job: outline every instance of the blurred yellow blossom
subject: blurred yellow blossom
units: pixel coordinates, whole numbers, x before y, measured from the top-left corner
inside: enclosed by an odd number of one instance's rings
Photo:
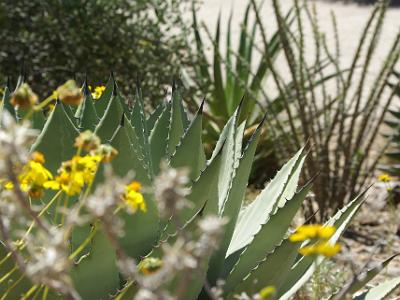
[[[140,182],[134,181],[125,187],[125,192],[122,198],[130,211],[134,214],[138,209],[146,213],[147,209],[143,196],[140,192],[141,186]]]
[[[392,181],[392,177],[388,174],[386,173],[384,173],[382,174],[377,177],[379,181],[385,182],[386,183]]]
[[[100,156],[85,155],[87,156],[75,156],[70,160],[62,163],[61,167],[58,171],[58,175],[55,180],[49,181],[45,183],[45,187],[56,190],[63,190],[67,195],[72,196],[80,193],[85,184],[91,184],[95,176],[98,169],[98,166],[101,160]]]
[[[106,88],[105,86],[101,85],[102,86],[97,86],[94,88],[94,92],[91,93],[92,97],[94,100],[98,100],[101,96],[102,95]],[[90,89],[91,91],[91,86]]]
[[[265,300],[269,299],[272,296],[276,294],[276,288],[273,286],[266,286],[268,287],[264,287],[259,293],[260,299]]]
[[[336,230],[335,227],[331,226],[323,226],[319,224],[315,224],[313,225],[304,225],[299,227],[289,238],[292,242],[304,241],[306,240],[315,238],[328,239],[333,235]]]
[[[331,244],[327,243],[329,242],[317,242],[316,244],[303,247],[299,249],[299,251],[302,255],[306,256],[313,255],[322,255],[326,257],[331,257],[338,253],[341,249],[341,245],[339,243]]]
[[[27,164],[24,167],[21,173],[18,177],[18,180],[22,191],[27,192],[31,198],[42,198],[45,187],[45,183],[54,178],[53,177],[49,170],[46,169],[43,165],[45,161],[43,154],[39,152],[35,152],[31,154],[31,158]],[[3,186],[7,189],[14,189],[14,184],[9,181]]]
[[[311,244],[301,247],[298,252],[305,256],[314,255],[322,255],[327,257],[331,257],[340,251],[341,247],[339,243],[332,244],[328,241],[334,234],[336,232],[336,228],[333,226],[325,226],[318,224],[311,225],[304,225],[299,227],[289,238],[290,241],[295,242],[300,242],[304,241],[311,240],[310,243],[314,242],[314,244]]]

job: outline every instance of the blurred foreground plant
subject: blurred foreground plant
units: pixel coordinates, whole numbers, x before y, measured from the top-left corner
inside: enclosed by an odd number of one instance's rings
[[[362,203],[364,194],[359,195],[324,224],[299,228],[293,236],[289,227],[311,188],[312,180],[297,192],[297,184],[305,158],[305,150],[301,149],[288,161],[251,204],[243,205],[248,180],[263,122],[258,127],[243,148],[244,125],[239,120],[241,104],[236,110],[223,129],[210,160],[206,161],[202,141],[202,106],[191,121],[183,108],[179,91],[175,86],[171,98],[161,109],[146,118],[139,86],[134,107],[129,111],[112,77],[110,81],[99,100],[93,101],[87,84],[83,84],[81,101],[77,107],[58,100],[45,118],[42,102],[29,108],[30,113],[15,112],[10,102],[12,95],[6,86],[0,113],[0,179],[0,294],[3,299],[18,299],[104,299],[111,295],[116,299],[218,299],[222,298],[259,299],[264,297],[288,299],[309,279],[317,266],[328,256],[333,255],[330,246],[337,252],[336,244]],[[25,166],[29,165],[29,152],[32,160],[41,164],[47,175],[41,183],[42,193],[32,195],[23,189]],[[351,295],[360,289],[394,258],[390,258],[367,275],[360,275],[362,282],[350,283],[339,295]],[[366,290],[363,295],[375,294],[382,298],[400,285],[400,279],[396,278],[377,287]],[[31,121],[36,130],[29,129],[27,118]],[[317,246],[318,251],[303,251]],[[323,239],[324,249],[319,246]],[[136,181],[132,182],[133,171]]]

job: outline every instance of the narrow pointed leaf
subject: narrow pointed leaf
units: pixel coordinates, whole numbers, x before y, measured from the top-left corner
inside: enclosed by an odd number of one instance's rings
[[[193,181],[199,176],[201,171],[205,168],[206,160],[202,140],[202,105],[191,124],[183,136],[173,155],[170,160],[170,165],[175,168],[185,167],[189,168],[190,172],[190,177]]]
[[[276,212],[272,215],[269,218],[254,237],[252,241],[242,252],[231,272],[227,277],[225,287],[226,291],[231,291],[251,270],[257,266],[260,261],[264,258],[266,253],[271,252],[277,244],[281,242],[287,232],[294,217],[310,190],[312,185],[311,181],[290,199],[286,199],[286,203],[282,203]]]
[[[241,249],[250,243],[252,239],[261,228],[262,226],[280,203],[285,201],[291,198],[296,190],[299,177],[304,160],[303,148],[297,152],[297,153],[291,160],[286,163],[273,179],[257,197],[254,201],[245,208],[240,214],[227,254],[228,256],[233,253]]]

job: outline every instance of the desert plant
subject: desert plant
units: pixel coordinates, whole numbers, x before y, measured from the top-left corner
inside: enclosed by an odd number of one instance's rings
[[[389,148],[386,152],[386,154],[389,159],[391,163],[389,165],[382,168],[387,172],[396,177],[400,176],[400,165],[398,164],[400,161],[400,107],[396,106],[395,107],[388,109],[390,118],[386,119],[386,123],[392,131],[384,136],[388,139],[385,149]],[[395,83],[391,82],[390,81],[389,85],[395,92],[398,98],[400,95],[400,87],[399,89],[400,81],[400,73],[394,71],[393,75],[396,80]]]
[[[3,180],[0,201],[0,224],[1,250],[0,293],[3,299],[31,299],[42,295],[42,299],[104,299],[112,295],[117,299],[163,299],[169,296],[179,299],[215,298],[222,297],[230,299],[236,294],[283,299],[289,299],[309,278],[324,258],[338,252],[337,242],[364,200],[362,193],[322,225],[304,226],[289,236],[292,221],[310,190],[313,179],[297,192],[297,184],[306,154],[302,148],[282,168],[250,205],[243,206],[248,178],[262,127],[263,120],[243,148],[244,123],[239,121],[241,103],[225,126],[210,159],[206,161],[202,141],[202,111],[204,102],[191,122],[185,111],[178,88],[174,86],[171,100],[146,118],[141,90],[138,86],[134,106],[130,112],[112,77],[100,98],[94,103],[87,84],[83,84],[83,93],[71,80],[57,90],[58,100],[46,119],[41,110],[52,98],[37,104],[37,96],[24,82],[12,94],[6,86],[1,108],[0,155],[0,176]],[[378,266],[339,291],[340,299],[356,292],[378,273]],[[378,287],[367,290],[364,295],[374,294],[376,299],[381,299],[400,285],[400,280],[396,278]],[[25,119],[31,119],[34,127],[40,129],[38,134],[30,129]],[[130,171],[135,171],[135,181],[126,186]],[[79,104],[74,114],[66,102]],[[21,115],[21,107],[29,111]],[[36,204],[41,203],[39,213]]]
[[[334,210],[346,203],[369,184],[383,151],[373,152],[373,146],[379,135],[380,128],[384,121],[386,111],[393,101],[395,93],[388,90],[387,81],[398,61],[400,53],[400,33],[392,42],[382,65],[372,84],[366,84],[366,78],[371,66],[382,29],[388,1],[380,1],[373,10],[362,33],[360,40],[350,67],[341,71],[341,51],[335,17],[332,13],[332,20],[334,36],[330,38],[319,28],[316,8],[300,1],[294,1],[296,20],[292,27],[287,26],[279,1],[273,1],[279,34],[293,86],[294,93],[286,95],[284,110],[289,124],[284,128],[291,138],[288,143],[280,143],[279,153],[285,153],[281,147],[286,148],[286,152],[293,153],[295,148],[309,140],[312,145],[308,157],[304,174],[308,176],[317,172],[321,173],[314,187],[315,198],[318,205],[318,217],[322,220],[326,218],[330,210]],[[334,84],[327,85],[325,81],[317,88],[312,84],[326,72],[321,67],[326,58],[337,71]],[[315,59],[306,59],[305,50],[312,46],[306,44],[305,29],[308,20],[312,25]],[[261,32],[265,32],[257,7],[256,1],[252,0],[255,14]],[[309,64],[314,65],[320,71],[312,75],[309,71]],[[329,48],[327,41],[331,38],[335,41],[333,49]],[[282,77],[279,68],[274,67],[278,78]],[[309,206],[310,216],[316,210]],[[290,97],[294,99],[294,103],[289,102]],[[307,90],[308,85],[313,86]],[[262,43],[267,43],[265,38]]]
[[[246,137],[249,137],[265,114],[267,114],[268,131],[262,134],[260,142],[262,146],[256,152],[256,163],[252,172],[251,182],[260,185],[276,171],[279,159],[289,153],[276,154],[272,143],[290,145],[289,135],[285,131],[286,122],[282,121],[281,114],[289,103],[293,102],[294,86],[293,81],[286,81],[275,72],[275,62],[279,56],[283,56],[285,46],[280,42],[278,30],[272,32],[269,39],[266,36],[265,28],[259,28],[260,24],[253,16],[252,4],[250,0],[244,14],[240,29],[240,33],[236,50],[232,46],[232,11],[228,20],[225,37],[221,37],[221,15],[218,19],[214,36],[210,32],[205,24],[199,24],[194,6],[192,10],[196,58],[203,63],[194,66],[194,75],[188,81],[184,75],[183,80],[188,86],[193,88],[205,95],[211,112],[205,112],[206,119],[206,131],[205,142],[209,143],[219,135],[224,125],[232,115],[240,101],[244,98],[241,120],[247,119]],[[310,84],[302,86],[306,90],[316,87],[336,76],[338,72],[334,71],[319,78],[310,80]],[[283,21],[289,29],[296,20],[293,7],[284,17]],[[329,64],[325,61],[316,67],[311,66],[306,70],[312,75],[320,74]],[[274,80],[277,84],[276,88],[271,90],[265,87],[265,82],[269,79]],[[212,59],[208,60],[207,45],[211,43]],[[222,53],[221,48],[224,39],[226,43],[226,53]],[[257,12],[262,9],[262,4],[253,5]],[[260,37],[263,41],[261,48],[257,41]],[[282,151],[286,147],[280,147]]]

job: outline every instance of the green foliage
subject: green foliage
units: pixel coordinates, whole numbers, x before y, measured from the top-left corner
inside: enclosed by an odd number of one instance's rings
[[[72,144],[75,136],[87,127],[80,124],[86,124],[118,149],[120,155],[111,162],[115,172],[122,176],[132,170],[136,172],[136,178],[150,188],[145,194],[147,213],[139,212],[132,216],[120,211],[119,215],[125,222],[124,228],[125,234],[120,240],[121,247],[133,258],[140,260],[146,255],[162,259],[160,246],[175,240],[179,230],[185,229],[190,230],[197,221],[211,214],[228,218],[218,249],[203,262],[204,266],[198,274],[180,274],[165,288],[174,294],[178,283],[184,276],[188,287],[182,299],[209,298],[203,289],[205,281],[213,285],[221,278],[225,280],[224,297],[232,300],[234,295],[243,292],[252,294],[269,285],[275,286],[279,299],[289,299],[310,277],[322,259],[299,255],[297,251],[301,244],[291,242],[287,239],[293,218],[303,204],[312,185],[313,179],[297,192],[297,185],[306,154],[303,148],[286,164],[251,204],[244,206],[244,199],[251,169],[264,122],[264,118],[247,142],[243,142],[244,124],[240,119],[243,102],[238,106],[223,129],[211,158],[206,162],[202,140],[202,105],[191,122],[183,107],[178,87],[174,87],[171,101],[163,105],[151,115],[146,117],[143,107],[140,87],[136,93],[135,104],[131,111],[124,107],[124,101],[112,76],[101,101],[107,103],[104,113],[96,108],[88,94],[82,103],[81,112],[71,116],[59,101],[48,117],[40,135],[33,148],[46,153],[47,163],[52,170],[72,153]],[[135,282],[125,282],[116,268],[116,252],[107,240],[102,225],[96,223],[84,228],[74,228],[72,239],[74,252],[83,240],[90,238],[89,246],[75,257],[72,275],[75,287],[84,299],[105,299],[110,294],[116,295],[117,299],[128,299],[137,289]],[[159,172],[159,164],[162,160],[175,167],[186,167],[191,168],[188,199],[193,204],[179,213],[180,224],[160,220],[153,193],[153,179]],[[338,230],[329,242],[336,243],[363,202],[364,195],[360,195],[330,219],[326,224],[335,226]],[[0,287],[5,299],[12,299],[3,292],[9,288],[11,295],[29,295],[26,279],[20,282],[14,280],[10,281],[4,280],[0,282]],[[399,284],[397,280],[365,293],[365,299],[376,293],[386,294]],[[1,247],[0,263],[7,262],[7,270],[14,266]],[[369,280],[376,273],[377,268],[366,275]],[[7,94],[0,109],[8,106]],[[352,293],[360,288],[351,285],[349,289]],[[17,270],[13,278],[23,277]],[[97,124],[96,114],[102,118]]]
[[[118,79],[124,79],[125,86],[120,87],[126,92],[136,83],[135,75],[142,79],[146,92],[146,99],[162,99],[164,92],[160,86],[170,85],[173,76],[178,74],[181,67],[193,64],[188,55],[185,37],[189,29],[185,22],[181,17],[188,3],[180,0],[157,1],[141,0],[136,1],[120,0],[95,0],[81,1],[77,0],[61,1],[57,0],[43,1],[39,0],[29,1],[20,1],[6,0],[0,2],[0,38],[2,42],[0,46],[0,81],[7,76],[17,76],[23,68],[34,91],[43,94],[63,83],[64,78],[73,77],[82,78],[85,73],[90,74],[94,84],[98,86],[112,69],[115,73]]]
[[[388,147],[391,149],[386,152],[387,157],[391,160],[392,163],[382,169],[394,176],[400,176],[400,106],[396,106],[388,110],[391,117],[386,120],[386,123],[390,128],[392,132],[386,136],[388,140],[387,146],[384,148]],[[396,80],[396,83],[388,83],[392,89],[392,93],[397,95],[397,97],[400,97],[400,73],[394,71],[393,75]]]

